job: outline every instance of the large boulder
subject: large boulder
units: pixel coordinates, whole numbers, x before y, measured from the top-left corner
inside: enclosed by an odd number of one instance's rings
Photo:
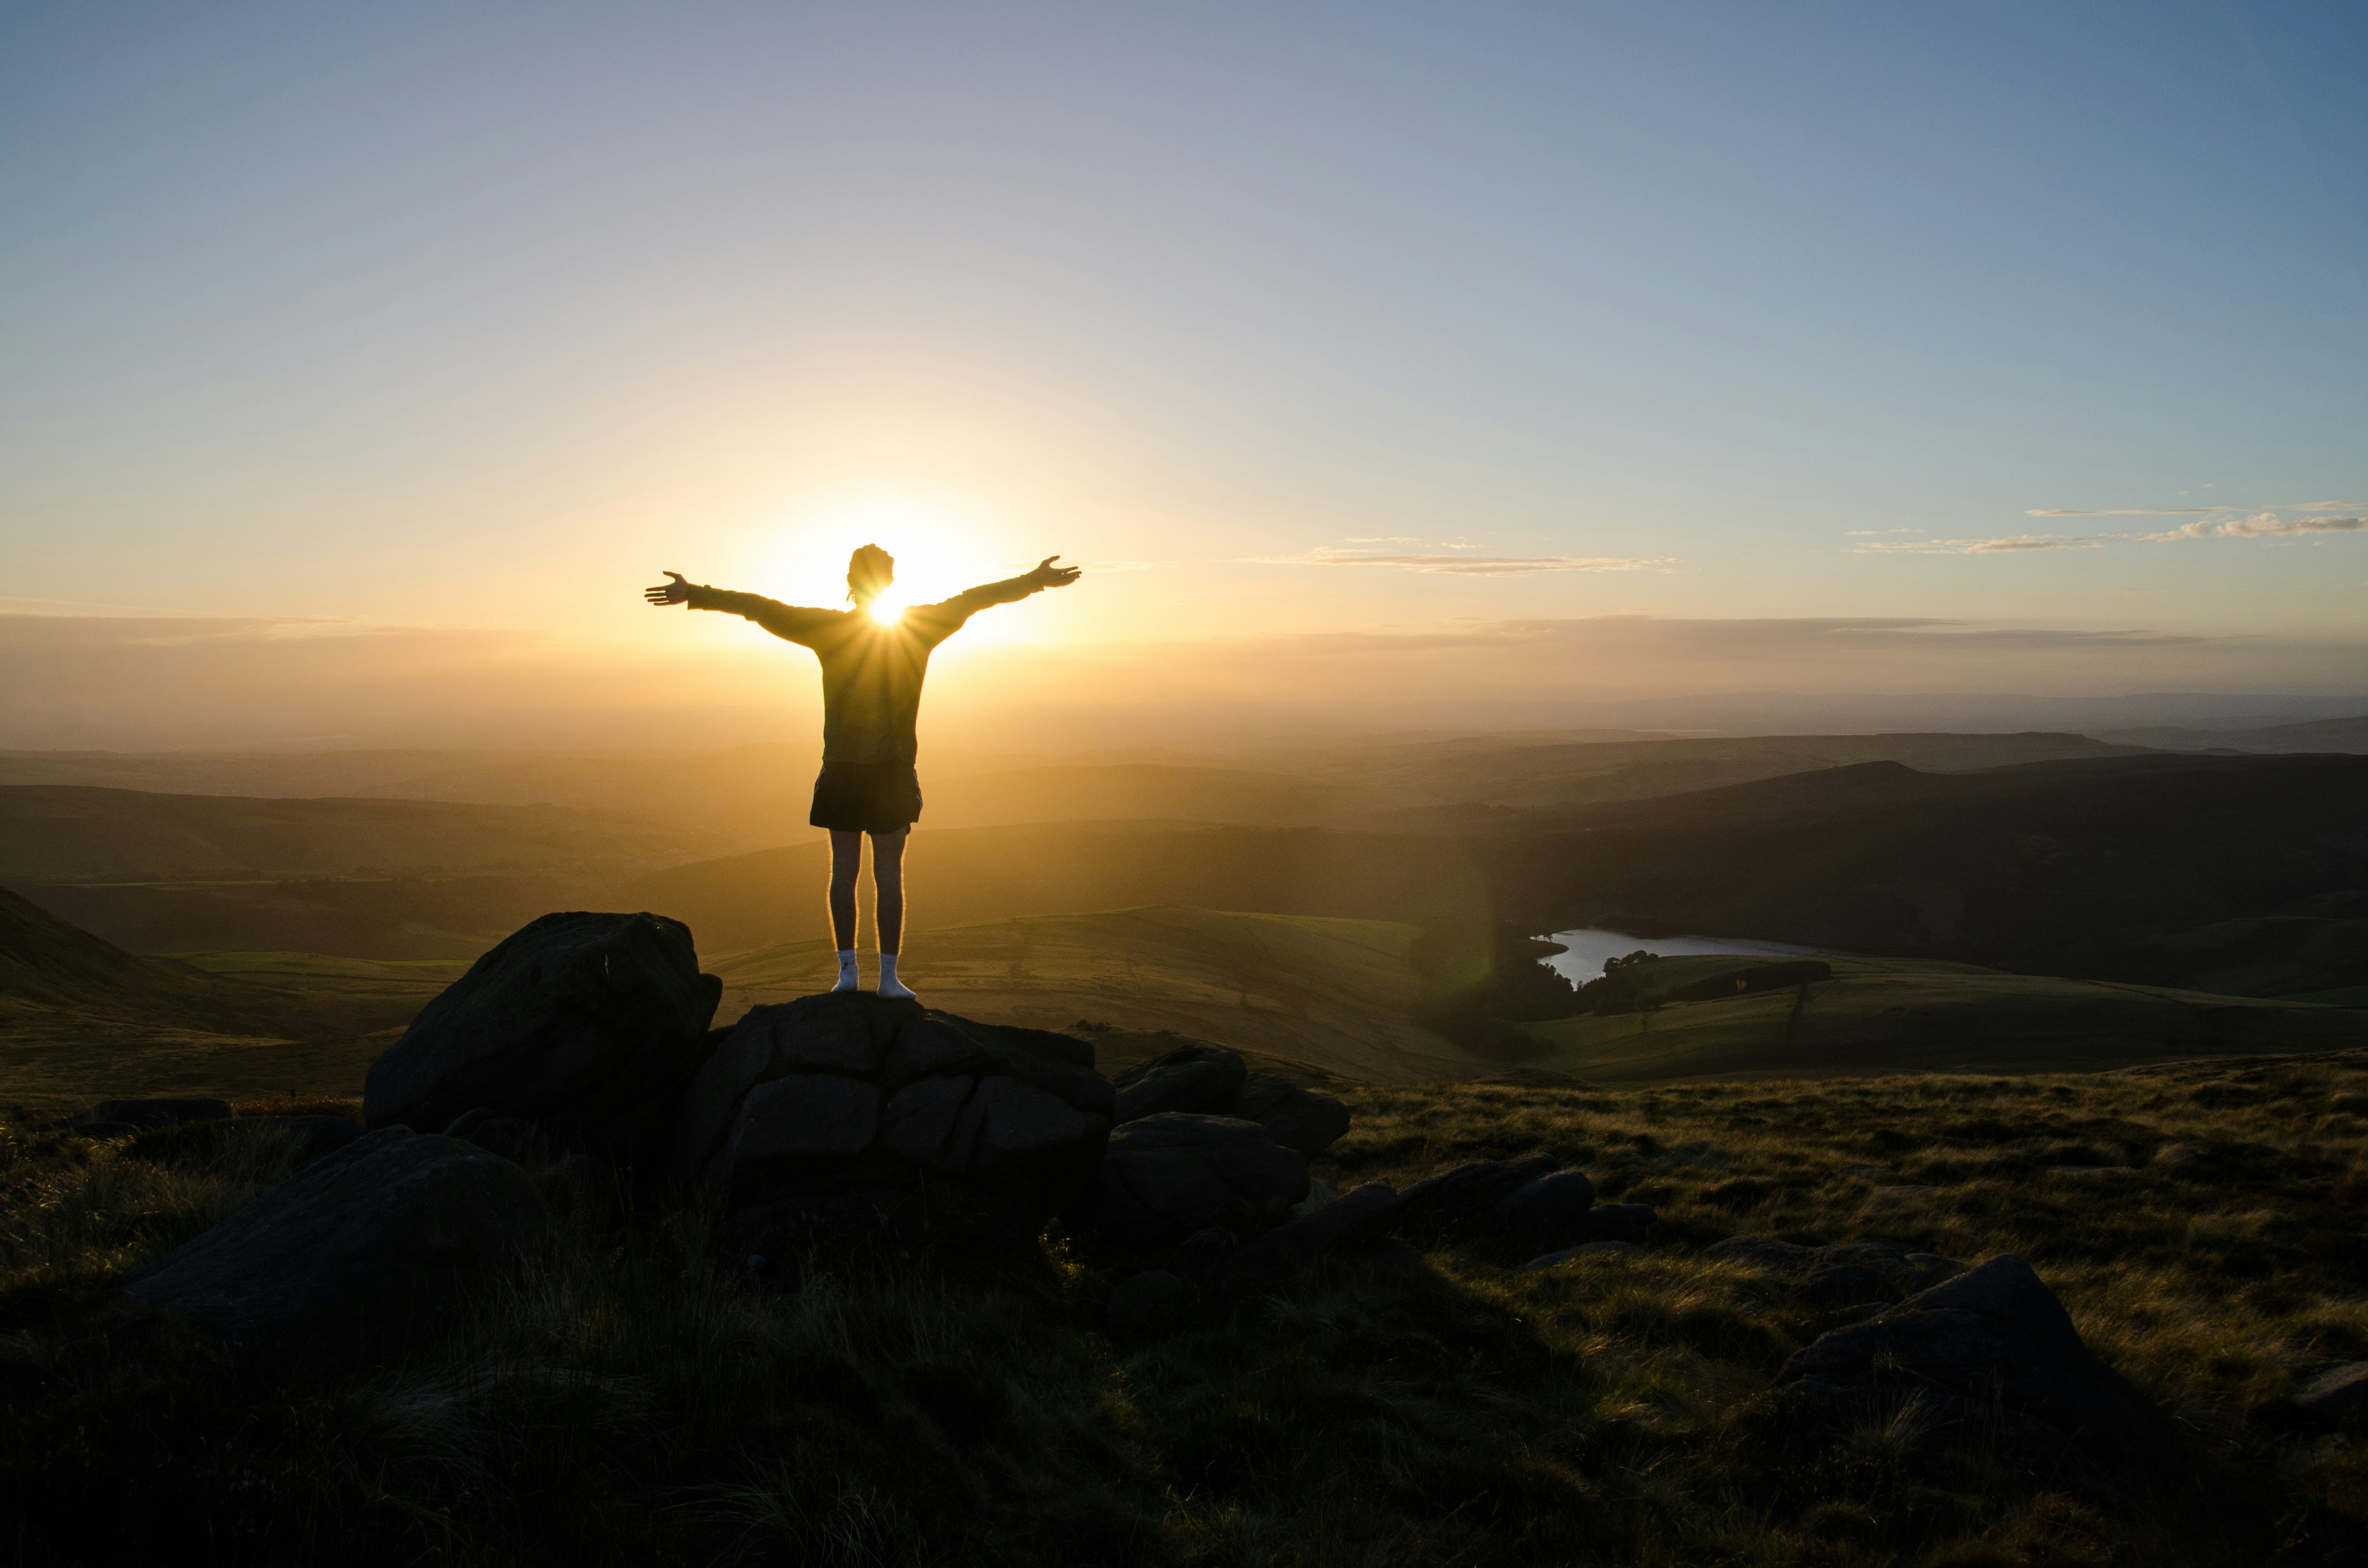
[[[1270,1229],[1288,1219],[1291,1209],[1308,1195],[1309,1183],[1304,1156],[1281,1145],[1258,1122],[1194,1113],[1164,1112],[1123,1124],[1110,1134],[1101,1170],[1101,1232],[1105,1242],[1121,1250],[1140,1253],[1163,1249],[1221,1221],[1245,1234]]]
[[[543,915],[502,941],[423,1009],[397,1043],[371,1064],[365,1085],[364,1116],[370,1125],[440,1129],[477,1108],[533,1122],[558,1146],[620,1163],[664,1153],[673,1139],[675,1102],[701,1061],[707,1028],[721,997],[721,980],[700,973],[690,932],[679,922],[649,914],[562,913]]]
[[[1884,1397],[1916,1397],[1940,1426],[1995,1426],[1996,1440],[2039,1470],[2055,1472],[2102,1471],[2142,1479],[2164,1479],[2179,1474],[2182,1464],[2161,1412],[2087,1349],[2061,1303],[2021,1257],[2005,1253],[1876,1315],[1824,1335],[1791,1358],[1777,1381],[1849,1419],[1878,1407]]]
[[[838,1192],[904,1190],[918,1178],[982,1194],[991,1191],[1042,1212],[1082,1205],[1088,1199],[1115,1105],[1112,1085],[1093,1070],[1093,1048],[1066,1035],[976,1022],[865,992],[823,994],[751,1010],[703,1066],[681,1098],[673,1147],[673,1174],[732,1211]]]
[[[373,1131],[317,1161],[133,1278],[124,1291],[229,1341],[350,1366],[397,1358],[443,1324],[470,1295],[545,1244],[550,1224],[545,1206],[521,1167],[459,1141],[394,1127]]]

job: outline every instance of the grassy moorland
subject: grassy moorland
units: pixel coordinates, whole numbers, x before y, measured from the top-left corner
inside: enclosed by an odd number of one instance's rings
[[[1918,1076],[1611,1089],[1488,1084],[1349,1087],[1359,1119],[1318,1172],[1333,1187],[1543,1148],[1589,1169],[1607,1196],[1655,1203],[1663,1216],[1645,1254],[1531,1273],[1478,1250],[1382,1245],[1227,1306],[1201,1305],[1168,1334],[1115,1338],[1098,1325],[1108,1278],[1065,1237],[996,1258],[808,1257],[791,1291],[760,1294],[712,1262],[696,1214],[584,1220],[557,1254],[412,1363],[358,1377],[313,1379],[226,1355],[106,1305],[113,1282],[288,1173],[285,1149],[213,1129],[95,1141],[10,1120],[0,1132],[7,1206],[0,1229],[0,1488],[17,1501],[3,1551],[18,1562],[112,1561],[143,1549],[182,1561],[505,1563],[1972,1564],[2355,1562],[2368,1545],[2368,1430],[2313,1426],[2283,1403],[2297,1375],[2368,1355],[2368,1121],[2336,1099],[2368,1089],[2368,1052],[2034,1076]],[[1819,1440],[1769,1384],[1788,1354],[1850,1314],[1810,1305],[1778,1279],[1699,1257],[1707,1243],[1740,1233],[1819,1243],[1877,1234],[1964,1259],[2020,1251],[2062,1296],[2091,1347],[2172,1414],[2190,1478],[2151,1495],[2031,1473],[1994,1443],[1935,1436],[1909,1401]]]
[[[2368,1044],[2368,1011],[2112,983],[2014,974],[1929,960],[1857,959],[1830,957],[1831,980],[1709,1000],[1666,1002],[1644,1011],[1560,1018],[1523,1026],[1546,1053],[1524,1062],[1530,1068],[1599,1083],[1883,1072],[2092,1070],[2163,1060]],[[1746,971],[1757,960],[1670,957],[1638,966],[1639,998]]]

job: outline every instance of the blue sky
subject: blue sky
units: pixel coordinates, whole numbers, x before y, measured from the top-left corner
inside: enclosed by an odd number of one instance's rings
[[[880,535],[924,586],[957,586],[1053,551],[1116,571],[1009,614],[1004,639],[1063,649],[1630,615],[1673,619],[1911,617],[2310,644],[2293,667],[2229,663],[2224,685],[2368,687],[2353,638],[2368,597],[2368,12],[2354,5],[1273,5],[89,6],[11,8],[0,21],[0,495],[17,612],[176,614],[724,651],[736,631],[648,616],[634,591],[661,566],[796,597],[825,597],[847,544]],[[2066,653],[2025,685],[2128,684]]]

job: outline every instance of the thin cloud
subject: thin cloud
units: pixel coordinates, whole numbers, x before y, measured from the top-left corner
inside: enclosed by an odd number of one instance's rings
[[[2344,533],[2368,530],[2368,516],[2309,517],[2282,520],[2275,513],[2266,511],[2248,517],[2188,523],[2163,532],[2141,536],[2146,542],[2169,542],[2205,539],[2243,538]]]
[[[1856,553],[1930,553],[1953,554],[2008,553],[2055,550],[2101,548],[2103,541],[2086,537],[2026,535],[1984,540],[1944,540],[1871,541],[1853,547]]]
[[[2175,508],[2119,508],[2087,510],[2066,509],[2029,509],[2024,515],[2032,517],[2145,516],[2194,515],[2203,516],[2248,510],[2243,506],[2222,506],[2204,507]],[[2284,511],[2338,511],[2359,506],[2368,506],[2368,502],[2329,500],[2307,503],[2285,505],[2268,509]]]
[[[1513,575],[1561,572],[1619,572],[1668,567],[1679,563],[1679,558],[1588,558],[1558,556],[1527,558],[1417,554],[1395,555],[1358,553],[1326,548],[1289,555],[1247,558],[1250,563],[1296,565],[1382,567],[1437,574],[1486,576]]]

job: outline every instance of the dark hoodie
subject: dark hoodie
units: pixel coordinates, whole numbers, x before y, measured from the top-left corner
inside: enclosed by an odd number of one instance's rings
[[[930,652],[981,609],[1025,598],[1042,587],[1030,575],[973,588],[938,604],[908,608],[893,626],[881,624],[861,608],[838,610],[789,606],[760,596],[693,585],[686,601],[690,608],[738,614],[780,637],[812,649],[821,662],[825,698],[825,761],[910,766],[916,760],[917,710]]]

